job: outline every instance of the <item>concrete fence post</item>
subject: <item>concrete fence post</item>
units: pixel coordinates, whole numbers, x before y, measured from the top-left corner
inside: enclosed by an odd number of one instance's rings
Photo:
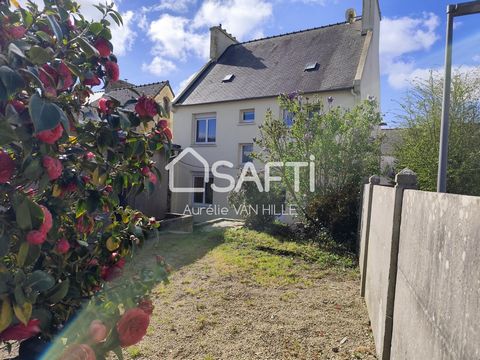
[[[390,358],[392,337],[394,309],[395,303],[395,292],[397,275],[397,271],[399,247],[400,230],[404,190],[411,189],[417,189],[417,175],[411,170],[405,169],[396,175],[395,182],[396,182],[393,218],[393,224],[391,244],[390,263],[390,267],[388,271],[388,284],[386,310],[385,323],[385,331],[384,335],[382,360],[389,360]]]
[[[360,239],[360,246],[362,250],[360,254],[361,272],[361,296],[365,298],[365,291],[366,279],[368,256],[368,251],[370,228],[371,216],[372,204],[373,190],[374,186],[380,184],[380,176],[371,176],[368,183],[367,192],[364,192],[364,201],[366,197],[367,204],[365,205],[366,214],[361,213],[362,219],[365,219],[365,223],[362,222],[362,227],[360,230],[360,237],[365,237],[362,239]],[[362,241],[363,243],[363,250],[362,247]]]

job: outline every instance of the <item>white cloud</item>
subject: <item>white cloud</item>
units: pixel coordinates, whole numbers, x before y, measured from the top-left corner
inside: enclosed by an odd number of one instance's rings
[[[142,65],[142,69],[143,71],[147,71],[158,76],[167,75],[178,68],[176,66],[172,61],[165,59],[162,58],[158,56],[155,56],[150,64],[143,63]]]
[[[476,54],[478,55],[473,56],[472,60],[476,62],[480,62],[480,54]]]
[[[384,18],[381,23],[380,44],[380,56],[382,73],[387,75],[389,84],[394,88],[399,89],[407,87],[412,80],[417,77],[421,77],[428,73],[427,69],[418,68],[414,60],[409,57],[416,52],[425,51],[429,50],[440,38],[436,32],[440,22],[438,16],[432,13],[426,13],[421,17],[415,18],[411,17],[389,18]]]
[[[380,45],[380,52],[382,55],[397,56],[416,51],[423,50],[428,50],[439,38],[435,31],[439,25],[439,20],[438,16],[432,13],[427,13],[421,18],[404,17],[391,19],[385,17],[381,22]]]
[[[208,27],[220,24],[230,33],[239,39],[244,40],[246,36],[254,33],[258,33],[265,21],[272,16],[272,3],[262,0],[205,0],[195,17],[193,21],[193,27],[197,29],[207,26]]]
[[[114,48],[114,52],[117,56],[121,56],[126,54],[132,47],[135,39],[137,35],[135,31],[132,29],[134,14],[132,11],[128,11],[122,14],[123,26],[117,26],[114,22],[111,27],[112,37],[111,43],[112,42]]]
[[[152,22],[149,27],[148,34],[149,38],[154,42],[153,54],[160,56],[180,60],[186,60],[188,55],[194,55],[207,60],[209,53],[209,33],[197,33],[189,29],[189,19],[178,16],[174,16],[167,14],[163,14],[160,18]]]
[[[197,1],[195,0],[161,0],[160,2],[152,6],[142,8],[142,12],[159,11],[163,11],[168,10],[174,12],[182,13],[188,11],[190,7],[195,5]]]

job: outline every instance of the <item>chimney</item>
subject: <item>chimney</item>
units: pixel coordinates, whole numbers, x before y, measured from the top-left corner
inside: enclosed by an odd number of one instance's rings
[[[215,26],[210,29],[210,60],[217,60],[230,45],[238,43],[235,37],[228,33],[223,29],[221,23],[219,26]]]
[[[362,35],[365,35],[368,31],[372,31],[378,33],[379,31],[381,16],[379,4],[379,0],[363,0],[362,21]]]

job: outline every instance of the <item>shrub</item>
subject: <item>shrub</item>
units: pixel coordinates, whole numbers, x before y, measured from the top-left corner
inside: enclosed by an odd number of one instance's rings
[[[80,12],[78,4],[72,1],[45,1],[42,8],[31,2],[21,8],[16,1],[0,1],[0,309],[0,339],[10,347],[12,342],[40,336],[39,341],[50,340],[72,321],[83,307],[89,310],[81,316],[85,323],[68,336],[66,354],[85,353],[102,357],[111,350],[140,338],[141,332],[135,333],[118,324],[131,309],[141,309],[154,282],[165,278],[166,272],[162,262],[153,269],[136,268],[136,275],[121,281],[115,281],[129,265],[132,255],[158,225],[137,211],[123,206],[121,198],[155,187],[158,171],[150,160],[153,152],[169,146],[169,138],[162,127],[149,134],[137,132],[135,127],[152,121],[163,110],[157,105],[155,110],[144,99],[138,108],[149,109],[141,115],[124,109],[128,104],[137,103],[137,98],[122,104],[111,98],[101,99],[98,110],[87,105],[93,86],[118,80],[120,70],[111,43],[110,20],[121,25],[122,19],[112,6],[98,5],[102,18],[98,21],[87,21]],[[97,319],[93,339],[105,338],[101,342],[91,340],[88,327]],[[139,323],[144,324],[147,318],[141,314]],[[60,354],[66,346],[60,343]]]

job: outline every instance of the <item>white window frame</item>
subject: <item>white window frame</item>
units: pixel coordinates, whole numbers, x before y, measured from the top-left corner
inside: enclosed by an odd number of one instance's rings
[[[240,123],[243,124],[255,124],[256,120],[256,116],[255,109],[253,108],[249,109],[244,109],[240,110]],[[244,120],[244,114],[249,112],[253,112],[254,117],[253,120],[250,121]]]
[[[205,191],[201,193],[200,192],[196,193],[192,193],[193,199],[192,198],[192,203],[196,206],[201,206],[205,207],[206,206],[213,205],[213,189],[211,189],[212,193],[212,202],[207,204],[206,200],[207,188],[208,184],[213,184],[214,180],[213,176],[210,175],[209,179],[209,183],[204,183],[204,187]],[[195,174],[195,172],[192,176],[192,187],[196,187],[195,180],[197,178],[201,178],[203,183],[204,179],[204,174]],[[195,199],[195,195],[201,195],[202,197],[202,202],[196,202]]]
[[[194,125],[193,123],[194,129],[194,144],[201,145],[203,145],[216,144],[217,134],[217,117],[215,113],[210,113],[208,114],[198,114],[194,115]],[[198,128],[198,121],[201,120],[206,121],[205,141],[198,141],[198,136],[197,132]],[[210,120],[215,122],[215,141],[208,141],[208,134]]]

